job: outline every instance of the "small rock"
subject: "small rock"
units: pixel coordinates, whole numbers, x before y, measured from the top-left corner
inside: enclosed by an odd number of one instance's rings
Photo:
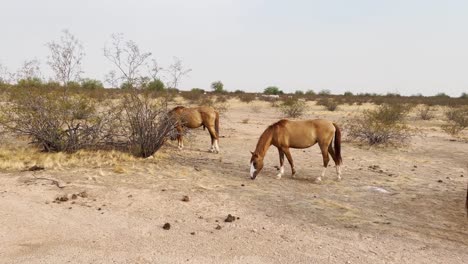
[[[165,230],[169,230],[171,227],[170,223],[166,223],[163,225],[163,229]]]
[[[436,182],[442,183],[444,181],[440,179]]]
[[[197,171],[201,171],[202,170],[198,167],[196,166],[193,168]]]
[[[72,207],[67,208],[70,209],[72,209]]]
[[[76,194],[72,194],[71,199],[73,200],[77,199],[78,196]]]
[[[60,196],[55,199],[56,201],[65,202],[69,200],[67,196],[68,195],[64,195]]]
[[[132,198],[134,196],[130,194],[129,196],[128,194],[128,198]]]
[[[99,207],[97,210],[100,211],[103,209]]]
[[[49,201],[46,201],[45,204],[49,204]]]
[[[236,220],[236,219],[233,215],[229,214],[228,214],[227,218],[223,221],[228,222],[232,222]]]
[[[214,228],[217,230],[221,230],[222,228],[219,224]]]
[[[165,189],[161,189],[162,192],[165,192],[167,190]]]
[[[82,191],[84,192],[81,192],[77,195],[83,198],[87,198],[88,197],[88,193],[87,195],[86,191]]]
[[[446,179],[451,180],[451,178],[447,176]]]
[[[417,166],[415,165],[412,167],[417,168]]]
[[[246,185],[242,184],[240,185],[243,187]],[[463,178],[463,175],[462,176]]]
[[[194,232],[189,233],[192,235],[193,235],[197,234]]]
[[[191,200],[190,199],[189,196],[185,195],[184,195],[182,199],[183,202],[187,202]]]

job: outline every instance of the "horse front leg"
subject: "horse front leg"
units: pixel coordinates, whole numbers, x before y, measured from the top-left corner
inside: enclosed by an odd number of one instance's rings
[[[181,150],[182,150],[184,146],[183,143],[183,139],[181,135],[178,135],[177,137],[178,145],[178,149]]]
[[[279,171],[280,169],[279,175],[278,173],[276,177],[277,179],[281,179],[281,178],[284,173],[284,159],[285,153],[279,148],[278,147],[279,156],[280,166]]]
[[[296,173],[294,166],[294,165],[291,153],[290,152],[289,148],[283,148],[283,150],[282,150],[286,156],[291,167],[292,177],[293,179]]]

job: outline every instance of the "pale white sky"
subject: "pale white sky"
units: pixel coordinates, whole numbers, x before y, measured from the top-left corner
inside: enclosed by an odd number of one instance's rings
[[[104,58],[102,49],[112,33],[124,33],[126,37],[137,42],[142,49],[153,53],[163,67],[169,64],[175,55],[194,71],[181,84],[181,88],[186,90],[196,87],[208,89],[211,82],[221,80],[228,90],[262,91],[266,86],[275,85],[287,92],[312,89],[316,91],[328,89],[335,93],[341,93],[345,91],[386,93],[397,92],[407,95],[419,93],[431,95],[442,91],[455,97],[468,90],[468,0],[291,0],[137,0],[0,0],[1,11],[0,22],[0,63],[15,71],[25,59],[41,59],[44,76],[52,76],[45,62],[48,52],[45,43],[59,38],[62,29],[67,29],[82,41],[85,47],[84,76],[103,80],[105,73],[112,69],[112,65]]]

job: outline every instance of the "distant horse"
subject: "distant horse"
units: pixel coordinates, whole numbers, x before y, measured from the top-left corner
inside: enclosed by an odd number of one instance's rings
[[[175,118],[176,122],[176,128],[177,132],[178,148],[181,149],[183,148],[183,137],[184,129],[187,128],[194,129],[203,126],[204,129],[207,128],[210,134],[211,138],[211,146],[210,151],[217,153],[219,152],[219,147],[218,143],[219,137],[219,114],[214,108],[206,106],[195,107],[193,108],[188,108],[181,106],[177,106],[169,112],[169,116]]]
[[[324,175],[330,159],[328,154],[330,153],[336,165],[337,179],[341,180],[341,170],[340,165],[342,164],[341,149],[341,132],[338,126],[330,121],[321,119],[298,121],[292,121],[283,119],[269,126],[260,137],[255,150],[252,154],[250,162],[250,173],[251,179],[255,179],[262,169],[264,156],[271,145],[277,147],[279,152],[280,167],[280,171],[276,178],[280,179],[284,172],[284,156],[286,155],[291,167],[293,178],[295,174],[295,171],[292,157],[289,148],[303,149],[308,148],[318,143],[323,157],[323,170],[321,175],[316,180],[318,183]],[[334,147],[331,146],[334,137]]]

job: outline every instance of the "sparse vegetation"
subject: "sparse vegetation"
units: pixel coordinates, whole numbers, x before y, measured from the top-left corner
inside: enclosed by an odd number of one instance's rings
[[[451,135],[455,136],[468,127],[468,106],[463,106],[461,107],[450,107],[447,111],[446,109],[445,115],[448,121],[447,124],[443,125],[442,128],[445,132],[450,134]]]
[[[339,105],[337,101],[327,97],[322,97],[324,98],[319,98],[317,101],[317,105],[323,106],[329,111],[335,111]]]
[[[211,86],[212,90],[216,93],[220,93],[224,92],[224,86],[222,82],[220,81],[216,81],[211,84]]]
[[[239,92],[238,97],[241,102],[249,103],[255,100],[256,97],[255,94],[251,93],[240,93]]]
[[[413,131],[406,124],[405,119],[410,109],[407,105],[395,104],[384,104],[373,110],[367,110],[363,112],[362,116],[354,117],[348,124],[349,138],[364,142],[370,145],[389,144],[401,144],[405,142],[413,135]]]
[[[297,118],[301,116],[306,112],[307,108],[306,104],[304,101],[290,98],[290,99],[285,100],[279,107],[280,110],[286,117]]]
[[[435,117],[434,116],[434,115],[432,107],[428,105],[422,105],[417,108],[417,115],[423,120],[429,120]]]

